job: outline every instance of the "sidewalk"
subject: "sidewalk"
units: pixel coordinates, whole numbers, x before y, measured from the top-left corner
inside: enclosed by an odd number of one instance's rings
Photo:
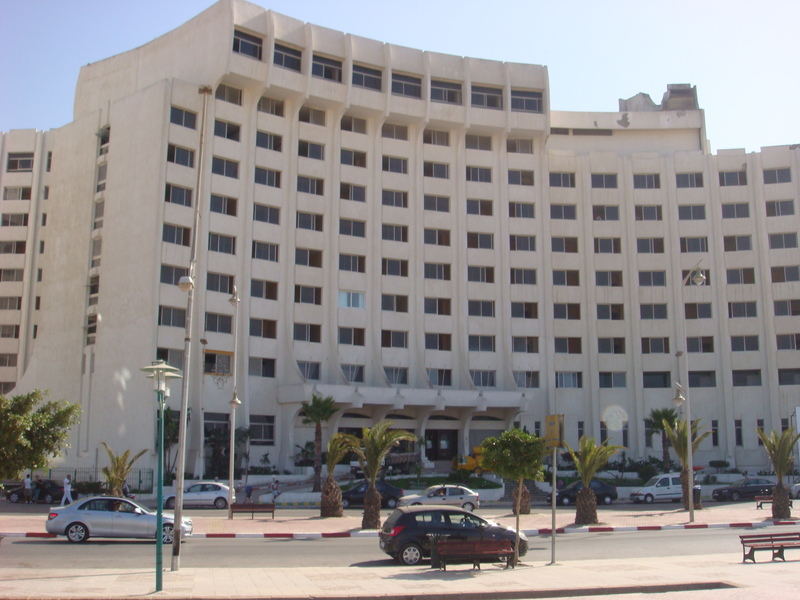
[[[245,568],[190,569],[164,572],[164,592],[153,594],[153,570],[113,569],[94,570],[77,573],[72,569],[0,569],[0,599],[63,598],[133,598],[147,595],[173,599],[270,598],[274,600],[307,598],[409,600],[413,598],[429,600],[572,597],[596,595],[631,600],[650,598],[657,591],[664,600],[768,600],[797,597],[798,553],[789,551],[787,563],[772,562],[763,554],[758,564],[742,564],[738,547],[725,554],[688,557],[581,560],[547,566],[541,562],[524,563],[511,571],[486,563],[481,571],[472,571],[469,565],[454,565],[446,572],[430,569],[428,565],[413,567],[368,562],[347,567]],[[208,516],[193,516],[197,534],[290,534],[309,537],[318,534],[371,534],[359,531],[360,515],[356,514],[337,519],[318,519],[311,510],[278,509],[277,519],[240,516],[229,522],[222,511],[208,511]],[[623,505],[599,508],[602,530],[674,528],[686,526],[689,515],[672,504],[653,505]],[[752,502],[735,504],[708,504],[706,509],[696,511],[697,526],[772,526],[770,509],[757,510]],[[20,535],[27,531],[43,532],[45,515],[0,514],[0,530]],[[539,530],[550,526],[550,514],[544,507],[536,506],[533,514],[521,517],[522,529]],[[478,510],[478,514],[513,526],[514,518],[505,506],[491,506]],[[558,510],[558,527],[567,527],[574,518],[574,508]]]

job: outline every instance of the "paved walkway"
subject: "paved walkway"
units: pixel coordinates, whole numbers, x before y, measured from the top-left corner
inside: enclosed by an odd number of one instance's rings
[[[308,598],[461,599],[576,597],[601,594],[633,600],[652,597],[652,592],[662,592],[658,599],[771,600],[797,597],[800,556],[790,551],[787,563],[772,562],[763,554],[758,564],[741,564],[738,548],[729,553],[706,556],[701,562],[694,557],[589,560],[575,561],[549,566],[539,563],[526,563],[511,571],[487,564],[481,571],[472,571],[468,565],[456,565],[444,573],[426,566],[410,567],[370,563],[348,567],[299,567],[288,569],[189,569],[164,573],[164,592],[153,594],[153,570],[123,570],[109,569],[78,573],[67,568],[38,571],[0,568],[0,598],[129,598],[152,595],[165,598],[252,598],[293,599]],[[309,511],[279,510],[276,519],[240,516],[231,522],[215,513],[193,517],[197,533],[281,533],[314,534],[355,531],[361,521],[357,514],[333,520],[309,517]],[[687,523],[687,513],[669,504],[645,506],[622,505],[600,508],[600,519],[610,528],[682,526]],[[769,509],[758,510],[752,502],[712,506],[696,513],[696,524],[727,526],[741,524],[772,525]],[[19,534],[29,530],[43,532],[45,515],[0,514],[0,531]],[[550,514],[537,506],[534,514],[521,517],[523,529],[549,528]],[[478,514],[510,524],[514,521],[506,506],[482,508]],[[568,526],[574,517],[574,509],[559,509],[557,526]]]

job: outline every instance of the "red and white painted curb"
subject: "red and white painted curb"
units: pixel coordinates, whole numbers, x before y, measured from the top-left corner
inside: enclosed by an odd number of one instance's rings
[[[751,528],[755,529],[775,526],[798,525],[800,521],[794,520],[780,521],[739,522],[729,523],[701,524],[646,525],[638,526],[598,526],[557,528],[556,532],[560,534],[573,533],[599,533],[707,529],[742,529]],[[361,537],[366,538],[378,536],[378,530],[355,530],[353,531],[332,532],[278,533],[195,533],[190,537],[194,539],[222,539],[227,538],[246,539],[269,539],[273,538],[305,540],[312,539]],[[57,535],[41,532],[0,532],[0,537],[19,538],[55,538]],[[548,528],[522,530],[526,535],[531,536],[550,535],[552,530]]]

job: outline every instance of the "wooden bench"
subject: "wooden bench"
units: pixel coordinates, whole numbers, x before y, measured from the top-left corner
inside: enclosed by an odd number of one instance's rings
[[[232,514],[239,513],[244,513],[251,512],[251,519],[253,519],[255,513],[271,513],[274,520],[275,516],[275,503],[233,503],[230,507]]]
[[[785,561],[784,550],[789,549],[800,548],[800,532],[788,532],[784,533],[762,534],[739,535],[742,546],[743,554],[743,562],[750,560],[755,563],[755,552],[763,550],[770,550],[772,553],[772,560],[779,559]]]
[[[770,495],[761,495],[755,496],[756,506],[757,504],[757,509],[761,509],[764,504],[772,504],[774,501],[774,497]],[[789,506],[792,507],[792,502],[789,498]]]
[[[447,561],[460,562],[472,562],[473,568],[480,570],[481,561],[504,559],[506,563],[506,568],[513,567],[514,548],[511,542],[507,540],[486,539],[468,540],[458,539],[442,536],[435,536],[432,543],[431,567],[447,571]]]

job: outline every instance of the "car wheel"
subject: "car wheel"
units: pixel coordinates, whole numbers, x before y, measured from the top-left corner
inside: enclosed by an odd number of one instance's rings
[[[740,499],[740,493],[735,491],[730,494],[731,501],[739,501]]]
[[[174,529],[173,525],[169,523],[165,523],[162,528],[162,544],[172,544],[174,536]]]
[[[342,504],[343,508],[347,508],[350,506],[350,502],[348,498],[343,498],[342,500]]]
[[[521,539],[519,545],[519,556],[522,557],[527,553],[528,549],[528,545],[527,541]],[[513,540],[512,543],[513,545]]]
[[[174,509],[175,507],[175,497],[171,497],[167,499],[165,503],[165,507],[168,509]]]
[[[415,543],[408,543],[402,547],[398,555],[400,562],[405,565],[410,566],[417,565],[422,559],[422,552],[420,547]]]
[[[17,503],[20,501],[20,497],[18,493],[14,492],[9,495],[8,500],[12,503]]]
[[[571,504],[571,502],[570,498],[566,496],[562,496],[559,501],[559,503],[563,506],[567,506]]]
[[[610,505],[611,504],[613,500],[611,496],[607,494],[602,496],[602,503],[606,505]]]
[[[87,527],[83,523],[75,522],[67,526],[65,530],[65,534],[69,542],[74,543],[78,543],[85,542],[89,537],[89,532]]]
[[[48,505],[53,503],[53,499],[54,501],[52,494],[49,494],[49,493],[45,495],[44,499],[45,501]]]
[[[398,499],[393,497],[387,499],[386,504],[387,507],[392,509],[396,508],[398,503]]]
[[[218,509],[223,509],[227,507],[227,502],[225,498],[219,497],[214,500],[214,507]]]
[[[475,508],[474,504],[470,502],[467,502],[462,505],[462,509],[469,511],[469,512],[473,512]]]
[[[654,502],[654,498],[652,494],[647,494],[644,498],[644,502],[647,504],[651,504]]]

